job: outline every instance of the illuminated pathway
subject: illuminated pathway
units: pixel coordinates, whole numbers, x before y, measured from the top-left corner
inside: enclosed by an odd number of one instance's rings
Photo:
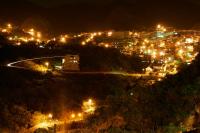
[[[84,75],[96,75],[100,74],[107,75],[120,75],[124,76],[137,77],[146,77],[150,75],[146,74],[133,73],[119,72],[110,71],[104,72],[100,71],[84,72],[79,72],[81,71],[73,72],[61,71],[62,73],[67,74],[74,74],[81,75],[79,74]],[[7,67],[16,68],[20,69],[31,70],[25,67],[17,66],[16,65],[16,64],[28,61],[31,61],[45,59],[61,58],[65,57],[63,56],[55,56],[51,57],[42,57],[38,58],[26,59],[18,61],[12,62],[7,64]]]
[[[60,58],[65,57],[63,56],[55,56],[51,57],[41,57],[29,59],[21,60],[20,61],[12,62],[6,65],[9,67],[20,68],[25,69],[27,68],[15,66],[15,64],[16,64],[28,61],[32,61],[36,60],[47,59]]]

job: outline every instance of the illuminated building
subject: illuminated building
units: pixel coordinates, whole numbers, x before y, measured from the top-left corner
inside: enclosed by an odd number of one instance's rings
[[[79,62],[80,58],[79,55],[67,55],[64,57],[63,68],[62,66],[63,70],[72,71],[79,71],[80,70],[79,66]]]

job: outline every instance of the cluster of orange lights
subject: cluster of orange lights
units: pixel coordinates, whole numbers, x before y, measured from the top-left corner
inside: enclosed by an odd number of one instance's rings
[[[70,113],[66,113],[67,116],[63,119],[60,120],[54,119],[54,117],[52,113],[46,114],[37,113],[33,116],[34,120],[33,123],[34,127],[32,127],[36,129],[39,128],[47,128],[52,127],[56,124],[57,125],[63,125],[65,123],[70,123],[74,121],[82,121],[86,115],[87,116],[93,114],[96,108],[96,104],[94,100],[90,99],[89,99],[85,101],[83,101],[82,107],[82,111]]]

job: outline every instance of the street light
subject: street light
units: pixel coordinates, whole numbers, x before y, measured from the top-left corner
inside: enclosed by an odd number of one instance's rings
[[[48,118],[52,119],[53,117],[54,116],[50,113],[49,115],[48,113]]]
[[[9,22],[9,24],[7,24],[7,26],[10,30],[12,27],[12,26]]]
[[[45,62],[45,65],[48,69],[49,65],[49,62]]]

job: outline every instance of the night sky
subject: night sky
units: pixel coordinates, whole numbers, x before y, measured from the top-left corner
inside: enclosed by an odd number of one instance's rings
[[[157,24],[158,23],[163,23],[172,26],[183,28],[190,28],[200,24],[200,0],[1,0],[0,7],[0,23],[11,22],[15,23],[22,27],[26,27],[31,26],[39,28],[52,33],[73,32],[85,31],[104,30],[110,29],[123,30],[135,28],[149,27]]]

